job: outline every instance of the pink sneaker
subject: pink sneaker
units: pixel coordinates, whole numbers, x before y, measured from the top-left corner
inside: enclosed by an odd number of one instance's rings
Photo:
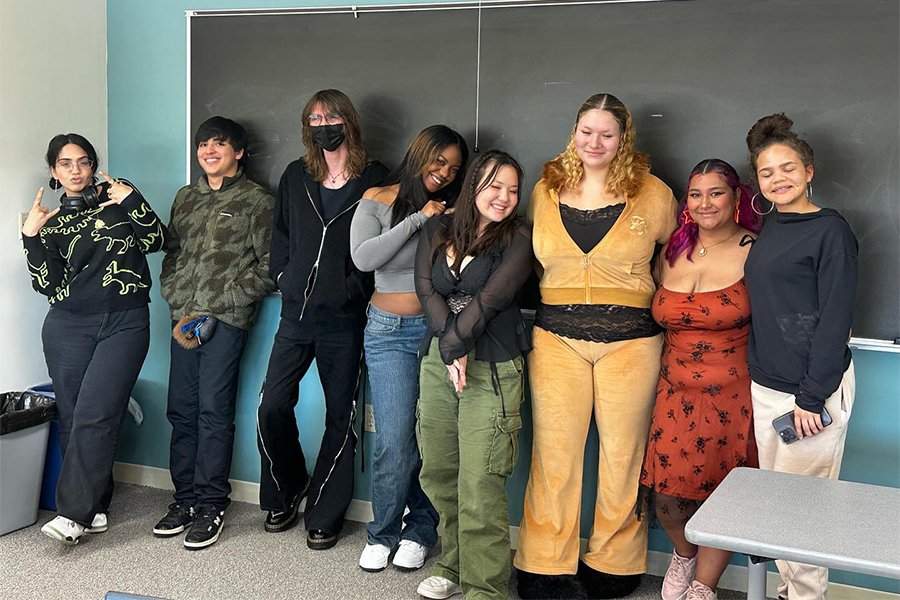
[[[699,581],[693,581],[687,593],[686,600],[717,600],[717,592]]]
[[[690,559],[682,557],[676,552],[673,552],[673,556],[664,578],[661,593],[663,600],[682,600],[690,589],[696,570],[697,559],[696,555]]]

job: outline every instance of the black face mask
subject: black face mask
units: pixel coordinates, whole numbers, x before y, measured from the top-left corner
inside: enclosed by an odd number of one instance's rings
[[[310,126],[310,132],[314,143],[326,151],[331,152],[335,151],[345,140],[344,125],[342,124],[332,125]]]

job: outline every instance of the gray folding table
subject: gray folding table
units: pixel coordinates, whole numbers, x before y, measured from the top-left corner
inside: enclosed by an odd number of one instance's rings
[[[685,526],[686,539],[695,544],[753,555],[900,579],[900,489],[747,468],[738,468],[731,471]],[[766,600],[766,563],[749,563],[748,600]]]

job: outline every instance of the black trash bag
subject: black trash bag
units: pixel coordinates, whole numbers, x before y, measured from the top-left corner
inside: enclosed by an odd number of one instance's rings
[[[57,414],[55,399],[39,394],[27,392],[8,392],[0,394],[0,435],[11,433],[49,421],[55,418]]]

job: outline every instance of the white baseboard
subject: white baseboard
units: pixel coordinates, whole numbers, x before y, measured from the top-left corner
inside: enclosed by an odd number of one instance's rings
[[[148,486],[160,489],[174,490],[169,471],[165,469],[128,463],[116,462],[113,468],[113,474],[114,480],[122,482]],[[259,505],[259,483],[230,479],[229,481],[232,487],[231,500]],[[370,502],[353,499],[344,517],[353,521],[368,523],[374,518]],[[301,504],[301,513],[305,507],[305,499]]]
[[[144,485],[161,489],[174,489],[168,470],[134,464],[118,462],[114,464],[113,475],[116,481]],[[836,583],[830,583],[829,588],[829,597],[833,600],[900,600],[900,595]],[[720,588],[746,592],[747,588],[748,567],[733,565],[727,567],[719,583]],[[259,483],[230,479],[232,488],[231,499],[258,505],[259,501]],[[349,520],[366,523],[373,519],[371,502],[353,499],[345,516]],[[648,558],[648,574],[663,577],[671,559],[671,554],[650,550]],[[780,578],[777,573],[769,572],[767,576],[767,597],[776,598]],[[512,548],[516,548],[519,531],[518,527],[510,526],[510,535]],[[587,539],[581,539],[582,552],[586,549]]]

